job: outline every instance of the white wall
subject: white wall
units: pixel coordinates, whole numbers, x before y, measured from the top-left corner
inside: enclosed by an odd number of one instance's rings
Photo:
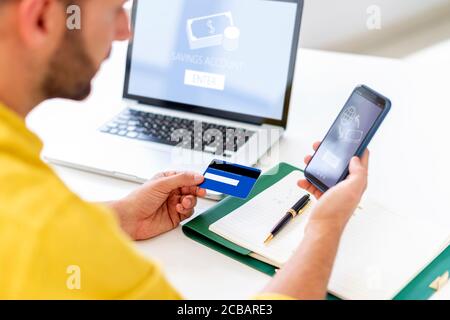
[[[379,42],[392,37],[394,33],[407,32],[421,24],[431,22],[437,19],[450,19],[450,0],[305,0],[305,4],[301,42],[302,46],[311,48],[330,49],[349,51],[356,50],[373,42]],[[367,7],[377,5],[381,10],[381,17],[382,29],[369,31],[367,27]]]
[[[419,50],[436,43],[450,36],[450,0],[305,0],[305,4],[301,37],[301,47],[360,53],[391,56],[393,57],[411,54],[403,49],[406,43],[414,46],[413,51]],[[381,10],[381,30],[367,30],[367,8],[376,4]],[[407,34],[421,34],[419,39],[410,39]],[[424,30],[435,22],[434,30],[430,33]],[[395,44],[402,42],[401,49],[395,48]],[[131,8],[132,0],[128,0],[127,8]]]

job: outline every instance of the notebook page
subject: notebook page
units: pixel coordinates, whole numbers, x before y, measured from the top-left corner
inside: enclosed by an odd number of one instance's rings
[[[392,299],[449,245],[450,233],[444,228],[426,221],[410,218],[405,215],[395,213],[370,200],[362,202],[362,209],[358,209],[350,220],[343,235],[329,285],[329,291],[337,296],[348,299]]]
[[[264,241],[272,229],[291,207],[303,196],[307,193],[297,186],[297,182],[305,176],[299,171],[294,171],[282,180],[260,194],[253,199],[231,213],[210,226],[210,230],[235,243],[273,261],[276,266],[280,266],[288,260],[303,238],[304,230],[311,209],[307,210],[302,216],[298,216],[292,221],[271,241],[269,245],[265,245]]]
[[[419,220],[395,213],[370,200],[364,200],[350,220],[342,237],[329,285],[329,291],[336,296],[346,299],[392,299],[418,274],[449,245],[450,235],[448,230],[425,220]],[[250,250],[272,262],[274,266],[280,267],[289,259],[302,240],[312,207],[305,215],[295,219],[267,246],[262,243],[286,210],[304,194],[295,183],[304,176],[301,172],[294,172],[244,205],[210,226],[210,230],[235,243]]]

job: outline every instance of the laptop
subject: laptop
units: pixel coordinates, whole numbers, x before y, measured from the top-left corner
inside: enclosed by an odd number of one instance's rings
[[[111,117],[83,135],[75,134],[69,141],[77,141],[55,148],[45,148],[43,157],[52,163],[141,183],[145,182],[159,172],[170,170],[193,170],[202,173],[210,162],[215,159],[252,166],[281,138],[286,127],[298,46],[303,5],[303,0],[156,0],[152,1],[134,0],[131,19],[133,35],[128,47],[123,96],[123,111]]]

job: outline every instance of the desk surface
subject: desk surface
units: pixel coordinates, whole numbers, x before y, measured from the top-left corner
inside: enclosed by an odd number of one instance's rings
[[[424,67],[416,68],[411,62],[317,51],[301,49],[299,53],[288,128],[284,137],[271,155],[264,158],[259,165],[265,170],[280,160],[303,167],[302,159],[310,150],[312,142],[321,139],[355,86],[363,82],[391,98],[393,102],[393,110],[370,146],[372,152],[368,196],[383,203],[392,210],[407,213],[418,218],[434,220],[450,227],[450,201],[446,189],[446,183],[450,178],[447,167],[450,162],[449,151],[438,146],[449,144],[441,133],[445,126],[444,119],[448,119],[449,111],[441,106],[443,102],[435,92],[436,86],[432,81],[432,71]],[[246,299],[265,286],[269,277],[205,247],[185,237],[179,228],[156,239],[137,243],[137,247],[145,255],[161,262],[174,286],[188,299]],[[121,101],[126,44],[116,44],[110,59],[105,64],[95,81],[93,94],[86,102],[78,103],[56,100],[42,104],[27,118],[28,124],[47,144],[64,143],[64,124],[75,119],[100,122],[108,119],[124,107]],[[68,186],[87,200],[102,201],[120,198],[136,188],[135,184],[65,168],[55,167],[56,171]],[[211,200],[201,200],[197,209],[198,213],[214,204]],[[420,204],[413,200],[427,193],[430,202]]]

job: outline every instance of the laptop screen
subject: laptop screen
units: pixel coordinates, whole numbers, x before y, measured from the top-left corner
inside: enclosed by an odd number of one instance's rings
[[[179,109],[195,110],[204,113],[238,120],[249,119],[273,120],[274,123],[281,123],[287,112],[298,39],[301,12],[300,1],[235,0],[155,0],[153,1],[136,1],[133,16],[134,37],[129,50],[125,96],[167,107],[174,102]]]

